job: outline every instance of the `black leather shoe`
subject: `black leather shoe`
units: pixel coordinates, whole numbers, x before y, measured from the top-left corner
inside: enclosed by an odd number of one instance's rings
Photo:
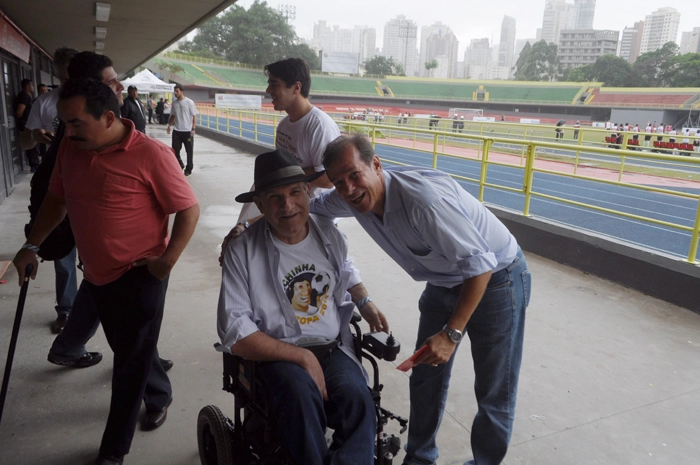
[[[172,402],[172,396],[167,405],[163,409],[150,412],[146,412],[142,422],[141,429],[145,431],[153,430],[163,425],[167,418],[167,414],[168,408]]]
[[[63,329],[66,323],[68,316],[68,314],[59,314],[54,322],[51,323],[51,330],[53,334],[59,334]]]
[[[160,363],[164,370],[165,371],[167,372],[168,371],[173,367],[174,363],[172,360],[170,360],[159,358]]]
[[[95,465],[119,465],[123,464],[124,456],[99,455],[95,461]]]
[[[48,361],[54,364],[74,368],[85,368],[93,366],[99,363],[102,359],[102,354],[98,352],[87,352],[78,358],[66,361],[60,360],[56,358],[51,354],[48,355]]]

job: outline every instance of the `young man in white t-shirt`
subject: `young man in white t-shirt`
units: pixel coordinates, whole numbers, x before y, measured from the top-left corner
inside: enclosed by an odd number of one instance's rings
[[[265,66],[264,70],[268,77],[268,86],[266,91],[270,96],[275,110],[287,112],[287,116],[280,121],[277,128],[276,147],[287,151],[292,154],[302,167],[305,173],[309,175],[323,170],[322,160],[325,147],[341,135],[338,126],[328,114],[311,104],[308,98],[311,86],[311,75],[309,65],[302,58],[288,58]],[[242,232],[246,226],[260,217],[260,213],[253,203],[247,203],[242,209],[237,223],[223,241],[221,261],[223,256],[223,250],[229,240]],[[312,198],[333,187],[325,174],[310,183]]]
[[[235,197],[238,203],[254,201],[264,216],[224,250],[223,274],[218,309],[218,328],[222,350],[250,360],[265,362],[257,366],[257,373],[267,389],[268,399],[282,444],[296,464],[315,465],[330,463],[349,465],[372,465],[376,422],[372,398],[366,383],[366,376],[354,352],[349,326],[355,303],[372,330],[389,331],[386,319],[369,298],[357,271],[348,257],[345,236],[330,222],[317,222],[309,217],[309,183],[325,175],[322,171],[307,176],[292,155],[281,150],[258,155],[255,165],[255,190]],[[325,425],[334,429],[333,442],[329,449],[325,437]],[[335,410],[337,415],[326,415]]]
[[[170,134],[172,129],[172,147],[174,151],[181,168],[183,168],[185,176],[190,176],[193,169],[193,144],[198,112],[193,101],[184,95],[184,88],[181,84],[176,84],[174,90],[175,99],[172,104],[171,112],[166,133]],[[185,165],[180,156],[180,152],[184,144],[187,156],[187,164]]]

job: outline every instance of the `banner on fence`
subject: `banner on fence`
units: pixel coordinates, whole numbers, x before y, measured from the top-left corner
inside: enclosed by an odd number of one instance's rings
[[[521,118],[520,119],[520,123],[527,124],[540,124],[540,119]]]
[[[262,106],[262,96],[258,95],[225,94],[216,93],[215,96],[215,106],[219,109],[234,109],[257,110],[261,110]]]
[[[471,119],[475,122],[494,122],[496,121],[495,117],[474,117]]]

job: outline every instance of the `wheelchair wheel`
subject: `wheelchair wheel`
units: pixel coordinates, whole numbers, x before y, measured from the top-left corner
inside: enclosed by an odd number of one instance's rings
[[[250,461],[250,456],[245,449],[239,436],[233,430],[233,423],[221,411],[218,407],[209,404],[200,411],[197,423],[197,437],[200,460],[202,465],[248,465]]]

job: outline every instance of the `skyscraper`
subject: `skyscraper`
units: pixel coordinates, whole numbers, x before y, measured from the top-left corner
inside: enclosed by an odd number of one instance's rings
[[[417,31],[417,26],[415,22],[407,19],[404,15],[398,15],[397,17],[388,21],[385,26],[384,31],[383,54],[386,58],[393,58],[394,62],[400,63],[403,67],[406,75],[411,76],[415,75]]]
[[[595,11],[596,0],[574,0],[573,8],[571,11],[574,16],[573,21],[573,29],[592,29]]]
[[[694,27],[692,31],[682,32],[682,35],[680,47],[679,54],[696,53],[700,50],[700,27]]]
[[[546,0],[540,37],[548,43],[559,44],[560,31],[573,27],[572,15],[570,13],[573,5],[565,3],[565,0]]]
[[[621,39],[619,56],[627,60],[630,64],[635,62],[640,53],[641,43],[644,26],[644,21],[637,21],[632,28],[627,27],[623,30]]]
[[[419,74],[426,76],[445,78],[450,78],[457,77],[457,56],[459,43],[456,37],[450,28],[438,21],[436,24],[421,28],[421,45],[419,65]],[[425,68],[425,64],[433,60],[437,60],[438,64],[438,68],[429,72]]]
[[[510,69],[513,67],[515,60],[514,54],[516,31],[516,22],[515,18],[508,16],[504,16],[501,26],[501,30],[499,46],[498,66]],[[509,72],[509,78],[512,73],[513,72]]]
[[[352,47],[352,51],[359,54],[359,62],[362,63],[376,55],[376,29],[365,26],[356,26],[353,30]]]
[[[680,14],[675,8],[665,7],[657,10],[645,18],[640,50],[640,54],[660,49],[666,42],[673,42],[677,43],[680,20]]]

